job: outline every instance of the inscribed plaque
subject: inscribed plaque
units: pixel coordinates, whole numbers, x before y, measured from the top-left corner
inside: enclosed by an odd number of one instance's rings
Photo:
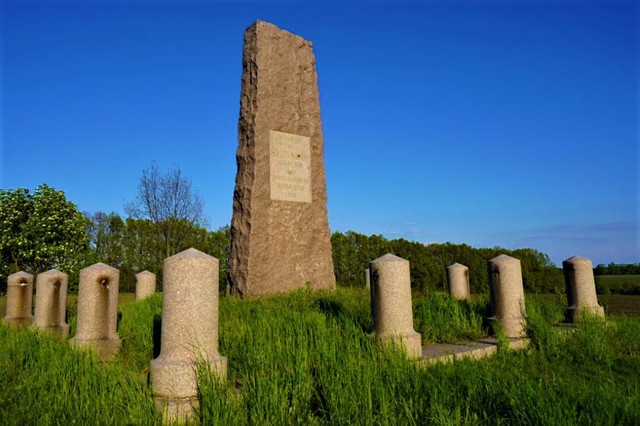
[[[312,202],[311,191],[310,148],[310,137],[270,130],[270,187],[272,200],[302,202]]]

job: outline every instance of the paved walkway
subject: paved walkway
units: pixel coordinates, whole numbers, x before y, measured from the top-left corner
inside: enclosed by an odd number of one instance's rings
[[[498,350],[497,341],[494,337],[487,337],[478,340],[463,342],[459,344],[430,344],[422,347],[422,359],[418,361],[420,364],[431,365],[440,362],[449,362],[466,358],[478,359],[495,354]],[[529,339],[522,338],[520,339],[509,339],[509,348],[516,350],[526,348],[529,344]]]

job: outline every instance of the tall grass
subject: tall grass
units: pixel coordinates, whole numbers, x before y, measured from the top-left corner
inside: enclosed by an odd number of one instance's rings
[[[551,326],[562,319],[562,307],[531,297],[526,301],[531,347],[523,351],[500,351],[497,356],[476,362],[467,360],[423,369],[392,348],[381,348],[371,336],[373,328],[367,291],[358,289],[340,289],[335,293],[313,293],[305,290],[279,296],[249,300],[222,297],[220,305],[220,353],[229,359],[228,379],[221,383],[202,366],[199,370],[200,405],[196,421],[203,424],[408,424],[640,424],[640,392],[638,385],[640,366],[640,321],[629,319],[610,321],[587,320],[570,333],[559,332]],[[119,331],[124,349],[111,365],[99,364],[90,355],[74,351],[65,344],[26,330],[16,332],[0,329],[0,423],[66,423],[151,424],[159,421],[146,380],[149,362],[158,349],[157,330],[162,298],[156,297],[122,307]],[[425,341],[462,341],[485,331],[482,321],[488,309],[487,298],[461,303],[442,295],[416,295],[414,302],[415,324]]]
[[[443,293],[437,293],[427,296],[416,297],[414,304],[414,321],[416,331],[420,333],[424,342],[453,343],[462,339],[473,339],[481,337],[488,332],[487,327],[482,325],[484,320],[489,314],[490,309],[488,296],[474,296],[471,300],[458,301]]]
[[[47,335],[27,330],[10,331],[0,326],[0,425],[46,424],[114,424],[131,423],[140,424],[153,423],[159,420],[148,387],[135,378],[133,374],[117,365],[101,365],[90,352],[73,350],[66,342],[59,342]]]

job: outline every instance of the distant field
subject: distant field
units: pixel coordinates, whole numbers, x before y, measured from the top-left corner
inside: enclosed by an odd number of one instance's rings
[[[598,300],[599,304],[605,307],[605,311],[607,315],[623,315],[635,317],[640,317],[640,295],[598,295]],[[544,294],[540,295],[526,295],[542,299],[553,303],[558,306],[562,306],[562,304],[567,302],[565,297],[553,294]]]
[[[617,315],[624,315],[636,317],[640,317],[640,295],[599,295],[598,299],[601,305],[605,306],[605,310],[608,314]]]
[[[629,294],[640,295],[640,275],[599,275],[595,277],[597,289],[599,294]]]
[[[640,275],[595,275],[596,282],[600,282],[612,285],[631,285],[640,287]]]

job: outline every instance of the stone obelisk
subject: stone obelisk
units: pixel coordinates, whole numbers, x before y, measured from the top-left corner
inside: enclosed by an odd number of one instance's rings
[[[235,185],[231,231],[231,249],[229,263],[229,284],[232,293],[244,296],[254,296],[288,291],[308,285],[315,289],[335,289],[335,282],[326,204],[326,186],[323,153],[323,141],[315,60],[311,42],[263,21],[257,21],[246,30],[244,37],[243,67],[237,160],[238,167]]]

